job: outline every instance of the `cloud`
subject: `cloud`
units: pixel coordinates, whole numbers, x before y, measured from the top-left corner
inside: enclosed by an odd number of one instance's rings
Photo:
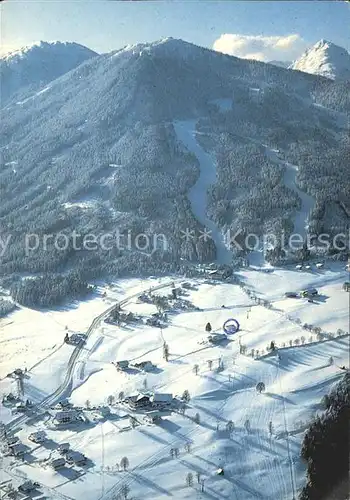
[[[242,58],[249,59],[254,59],[262,61],[280,60],[287,61],[292,61],[299,57],[307,47],[307,44],[299,34],[292,34],[284,36],[270,36],[230,34],[223,34],[213,43],[213,49],[220,52]]]

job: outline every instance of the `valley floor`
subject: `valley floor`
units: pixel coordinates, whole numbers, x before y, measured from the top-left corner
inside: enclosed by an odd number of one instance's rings
[[[341,289],[347,273],[335,265],[322,271],[306,272],[289,269],[248,269],[239,274],[245,288],[234,284],[194,280],[186,298],[198,309],[170,314],[167,328],[160,329],[142,324],[123,324],[119,327],[102,321],[92,332],[75,363],[64,394],[76,407],[84,407],[89,422],[57,429],[49,423],[48,416],[29,422],[22,420],[13,428],[22,442],[31,448],[22,461],[4,455],[1,462],[0,483],[10,480],[17,484],[27,478],[38,482],[46,498],[99,500],[113,498],[126,484],[130,489],[130,499],[194,498],[248,500],[254,498],[288,500],[296,499],[305,478],[305,468],[299,457],[303,432],[320,405],[321,399],[342,376],[341,366],[348,364],[349,336],[337,336],[337,329],[348,331],[349,296]],[[95,317],[116,302],[159,284],[170,285],[157,293],[170,294],[172,279],[179,285],[179,278],[172,277],[161,280],[128,280],[100,290],[94,299],[62,311],[44,312],[21,309],[1,322],[1,394],[16,392],[15,381],[5,375],[18,367],[27,368],[23,394],[38,406],[63,383],[73,347],[62,343],[66,325],[71,330],[84,332]],[[106,406],[108,395],[117,398],[121,390],[127,395],[146,390],[181,396],[186,389],[191,397],[184,415],[175,410],[156,424],[148,424],[136,413],[137,425],[132,429],[128,417],[130,411],[124,404],[116,403],[111,406],[111,414],[101,417],[98,407]],[[69,442],[72,449],[83,452],[90,460],[85,467],[66,467],[56,472],[42,462],[54,453],[57,443]],[[215,332],[222,332],[223,322],[232,316],[241,323],[241,330],[222,346],[209,344],[204,327],[209,320]],[[118,371],[111,362],[125,359],[132,363],[149,360],[158,368],[153,372],[145,373],[138,370]],[[319,290],[319,299],[311,304],[305,299],[284,299],[284,291],[303,289],[313,285]],[[141,303],[134,296],[123,308],[145,317],[157,311],[153,305]],[[302,323],[310,323],[335,336],[332,340],[318,341],[314,333],[303,330]],[[34,445],[27,439],[31,431],[44,429],[49,439],[41,445]],[[0,405],[0,420],[11,427],[14,417],[8,408]],[[257,304],[245,293],[248,289],[257,296],[272,303],[272,310]],[[279,347],[280,357],[264,352],[273,339]],[[116,466],[125,455],[131,464],[126,472],[118,471]],[[163,341],[169,345],[170,357],[167,363],[163,358]],[[266,353],[256,360],[249,355],[252,349]],[[265,392],[256,394],[257,382],[265,383]],[[186,476],[191,472],[194,478],[192,486],[186,486]],[[240,354],[239,343],[246,345],[247,355]],[[306,345],[295,345],[295,340],[304,337]],[[219,468],[224,468],[224,475],[216,475]],[[193,371],[198,364],[198,375]]]

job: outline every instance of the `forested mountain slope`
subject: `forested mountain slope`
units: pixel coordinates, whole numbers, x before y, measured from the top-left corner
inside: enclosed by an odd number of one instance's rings
[[[338,100],[343,100],[346,112],[350,109],[345,87],[322,78],[254,61],[243,60],[214,52],[179,40],[167,39],[153,44],[141,44],[91,58],[50,83],[44,92],[31,93],[19,102],[14,100],[3,110],[1,123],[0,224],[4,235],[11,235],[11,242],[1,261],[1,274],[78,271],[85,280],[105,273],[118,275],[127,272],[159,271],[179,268],[180,259],[211,260],[216,257],[213,243],[194,240],[190,245],[180,236],[185,228],[200,229],[200,225],[191,212],[187,194],[199,176],[197,159],[177,141],[173,121],[197,118],[204,136],[202,140],[218,164],[218,180],[213,189],[213,201],[208,210],[221,227],[251,225],[258,211],[262,226],[291,226],[291,215],[298,207],[299,199],[282,184],[283,171],[261,153],[259,143],[283,148],[287,157],[300,164],[299,181],[303,189],[317,196],[319,210],[313,217],[322,227],[327,225],[325,202],[331,197],[334,202],[348,192],[349,176],[342,153],[348,146],[345,125],[335,112],[314,105],[314,101],[336,108]],[[82,237],[90,233],[99,234],[117,229],[137,235],[142,232],[149,234],[164,233],[169,243],[167,249],[141,253],[132,248],[87,251],[74,249],[73,242],[63,251],[56,250],[52,242],[26,254],[23,242],[23,233],[52,234],[65,233],[69,239],[74,229]],[[223,114],[212,101],[217,99],[231,99],[233,109]],[[256,88],[263,97],[256,99]],[[341,213],[339,226],[344,225]]]

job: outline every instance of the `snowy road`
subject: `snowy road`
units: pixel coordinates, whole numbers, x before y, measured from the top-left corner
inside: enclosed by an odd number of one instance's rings
[[[210,234],[216,246],[217,254],[217,261],[221,264],[230,264],[232,260],[232,252],[226,246],[225,237],[216,224],[207,217],[207,196],[208,188],[216,182],[216,167],[214,159],[199,145],[196,139],[196,120],[189,120],[174,123],[174,128],[177,135],[178,139],[189,151],[195,155],[199,163],[200,169],[200,175],[198,180],[189,192],[189,198],[193,213],[200,223],[211,232]]]

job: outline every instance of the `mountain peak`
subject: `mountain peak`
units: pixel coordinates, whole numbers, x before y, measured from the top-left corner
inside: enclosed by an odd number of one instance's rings
[[[343,48],[325,39],[321,39],[309,49],[304,52],[304,54],[289,67],[293,69],[313,74],[317,74],[334,80],[337,79],[350,79],[350,54]]]

